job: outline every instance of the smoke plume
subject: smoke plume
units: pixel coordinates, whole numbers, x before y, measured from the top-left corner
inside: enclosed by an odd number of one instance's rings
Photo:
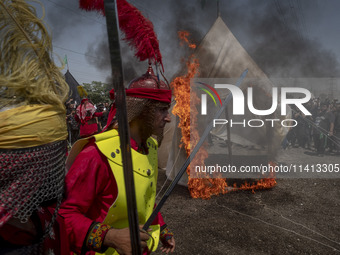
[[[191,33],[190,39],[198,45],[217,17],[218,11],[229,28],[255,61],[269,77],[314,77],[339,76],[340,72],[339,64],[334,53],[328,50],[318,41],[309,36],[303,13],[314,10],[313,2],[303,3],[299,1],[295,2],[289,1],[253,1],[249,0],[237,1],[220,1],[218,10],[217,1],[203,1],[193,0],[189,1],[171,0],[162,1],[150,0],[146,1],[136,0],[130,2],[140,9],[144,15],[153,22],[159,41],[165,69],[165,74],[170,80],[183,69],[183,61],[191,52],[180,46],[177,34],[179,30],[185,30]],[[144,73],[148,63],[139,63],[133,55],[133,50],[124,44],[122,46],[124,70],[127,81]],[[105,68],[109,63],[107,51],[107,38],[101,38],[97,45],[89,47],[88,54],[98,56],[98,59],[89,60],[96,68]]]

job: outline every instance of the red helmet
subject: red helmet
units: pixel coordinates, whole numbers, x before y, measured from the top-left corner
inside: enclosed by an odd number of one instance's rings
[[[140,88],[159,89],[164,89],[169,90],[169,86],[164,82],[161,80],[154,74],[153,69],[151,65],[149,65],[147,72],[141,76],[131,81],[128,87],[129,89]]]
[[[171,91],[168,85],[164,82],[159,79],[154,73],[150,64],[147,71],[144,75],[143,75],[131,81],[126,92],[126,99],[130,109],[136,109],[128,113],[128,119],[131,120],[136,116],[140,114],[140,110],[142,110],[141,104],[141,100],[146,99],[153,99],[161,102],[171,104]],[[115,104],[113,104],[110,111],[107,124],[107,127],[111,125],[116,113],[116,108]],[[110,92],[110,98],[114,100],[114,91],[113,88]],[[128,98],[138,98],[138,100],[131,100]]]

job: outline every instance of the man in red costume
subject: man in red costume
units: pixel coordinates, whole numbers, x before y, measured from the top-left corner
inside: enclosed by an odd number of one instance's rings
[[[76,121],[80,122],[79,135],[82,139],[83,138],[93,135],[97,133],[98,133],[98,125],[96,116],[97,117],[102,117],[104,112],[96,112],[96,108],[90,103],[88,99],[82,99],[81,104],[77,107],[75,117]]]
[[[66,177],[66,197],[59,212],[65,218],[71,249],[77,253],[93,254],[97,252],[103,252],[113,255],[115,251],[121,254],[131,254],[131,249],[128,224],[124,182],[117,124],[111,122],[116,109],[111,109],[108,121],[109,130],[86,140],[80,140],[74,145],[65,166],[70,169]],[[136,193],[137,207],[140,224],[144,224],[152,212],[155,203],[156,185],[158,171],[157,158],[157,149],[162,139],[164,126],[170,119],[168,111],[171,100],[171,91],[168,86],[154,75],[150,66],[147,73],[131,82],[126,92],[128,119],[131,137],[132,159]],[[175,245],[173,235],[168,229],[159,213],[148,233],[141,232],[141,245],[145,251],[157,249],[159,239],[163,244],[162,252],[173,252]],[[151,137],[153,135],[157,136],[157,140]]]

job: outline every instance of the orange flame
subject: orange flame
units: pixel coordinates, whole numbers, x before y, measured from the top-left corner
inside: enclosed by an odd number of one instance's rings
[[[183,41],[187,43],[189,47],[189,48],[194,49],[196,48],[196,44],[192,43],[190,43],[188,39],[189,33],[190,32],[184,31],[178,31],[178,35],[181,40],[182,40],[181,45],[183,44]]]
[[[171,112],[179,117],[179,122],[178,126],[181,130],[182,137],[181,139],[182,145],[185,149],[187,155],[190,155],[190,151],[196,146],[200,138],[197,128],[197,119],[198,111],[195,107],[190,108],[190,102],[197,106],[200,102],[199,97],[194,93],[190,93],[190,79],[199,74],[199,63],[198,59],[191,55],[186,63],[187,71],[185,75],[177,77],[171,82],[171,87],[173,88],[176,104]],[[245,182],[241,187],[228,187],[226,180],[222,178],[198,178],[194,176],[190,176],[190,165],[187,169],[188,179],[188,187],[191,197],[196,198],[208,199],[213,195],[224,194],[230,191],[243,190],[247,190],[264,189],[270,188],[276,185],[275,178],[262,179],[255,184],[249,184]],[[207,150],[202,146],[191,163],[195,165],[204,165],[204,161],[208,156]],[[180,31],[178,34],[180,38],[188,44],[190,48],[196,48],[196,44],[189,43],[188,37],[189,33],[185,31]]]
[[[274,187],[276,184],[275,176],[274,172],[270,172],[268,178],[265,178],[261,179],[255,183],[255,182],[251,184],[246,182],[239,187],[238,190],[251,190],[253,194],[254,192],[255,194],[255,190],[268,189]],[[273,162],[269,162],[270,165],[274,166],[277,165]]]
[[[197,117],[198,113],[196,109],[190,109],[190,102],[196,105],[201,101],[194,93],[190,93],[190,79],[198,75],[199,64],[198,60],[192,54],[186,63],[187,69],[187,74],[176,78],[171,84],[173,88],[176,102],[172,112],[175,115],[179,116],[180,121],[178,126],[181,130],[182,136],[181,140],[188,156],[190,153],[190,149],[194,148],[200,139],[197,129]],[[188,177],[189,177],[188,186],[191,196],[195,198],[199,198],[207,199],[214,195],[227,192],[227,185],[224,179],[213,178],[215,179],[207,178],[208,179],[199,178],[194,178],[190,176],[190,165],[187,169]],[[192,163],[195,165],[204,165],[204,161],[208,154],[205,148],[202,146],[197,153]],[[195,48],[196,44],[190,44],[187,37],[189,33],[185,31],[179,31],[179,35],[181,39],[188,43],[190,48]],[[192,143],[189,143],[191,139]]]

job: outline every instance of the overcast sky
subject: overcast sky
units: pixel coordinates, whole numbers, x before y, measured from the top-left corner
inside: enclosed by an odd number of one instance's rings
[[[220,15],[237,39],[269,77],[340,77],[340,31],[340,1],[332,0],[220,0]],[[78,0],[41,0],[45,10],[45,21],[48,25],[52,35],[54,52],[62,58],[67,55],[70,71],[79,83],[89,83],[93,81],[107,82],[110,75],[110,64],[108,56],[108,47],[105,18],[95,12],[88,12],[78,9]],[[186,30],[192,34],[192,39],[197,45],[213,24],[217,17],[217,0],[188,0],[184,1],[176,0],[129,0],[147,17],[152,21],[159,40],[166,76],[170,79],[182,69],[181,59],[189,55],[185,48],[180,46],[176,31]],[[126,75],[131,76],[140,75],[146,71],[147,63],[138,63],[133,56],[133,51],[123,44],[123,58]],[[37,6],[37,11],[41,16],[41,8]]]

